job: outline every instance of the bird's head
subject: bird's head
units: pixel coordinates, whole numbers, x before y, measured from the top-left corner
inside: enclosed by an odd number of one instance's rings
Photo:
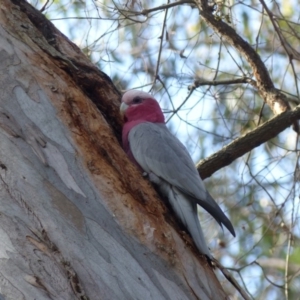
[[[120,110],[123,115],[126,122],[137,121],[139,120],[145,122],[164,123],[164,116],[158,103],[151,95],[145,92],[134,90],[130,90],[125,93],[122,98],[122,102],[120,108]]]

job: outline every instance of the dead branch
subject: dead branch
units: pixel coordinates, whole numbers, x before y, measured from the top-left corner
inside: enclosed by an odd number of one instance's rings
[[[238,158],[267,141],[273,138],[296,121],[300,119],[300,104],[295,109],[288,111],[276,116],[271,119],[250,132],[249,132],[243,136],[238,138],[217,152],[206,159],[201,161],[197,164],[197,168],[200,174],[202,179],[206,178],[210,176],[215,172],[224,167],[228,165]]]

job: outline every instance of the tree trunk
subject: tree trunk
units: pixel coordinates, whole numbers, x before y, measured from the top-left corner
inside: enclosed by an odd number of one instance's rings
[[[197,253],[189,237],[179,230],[173,218],[149,183],[129,161],[120,147],[121,120],[118,112],[120,95],[108,77],[99,70],[41,14],[23,0],[2,0],[0,11],[0,80],[1,87],[0,130],[0,239],[0,299],[83,299],[225,299],[226,295],[207,261]]]

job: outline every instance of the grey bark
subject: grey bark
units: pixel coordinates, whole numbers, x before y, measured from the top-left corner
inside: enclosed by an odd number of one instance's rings
[[[165,216],[168,212],[149,183],[140,174],[124,155],[119,143],[121,121],[118,115],[119,95],[108,77],[95,68],[74,45],[61,34],[38,12],[33,9],[24,1],[1,0],[0,12],[0,165],[0,299],[10,300],[31,299],[226,299],[225,294],[212,269],[203,257],[199,256],[186,235],[178,230],[172,221],[167,222]]]

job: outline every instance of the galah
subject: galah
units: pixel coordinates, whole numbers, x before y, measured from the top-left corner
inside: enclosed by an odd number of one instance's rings
[[[164,116],[158,103],[150,94],[140,91],[134,90],[130,90],[123,95],[120,109],[124,116],[125,123],[123,127],[122,136],[123,148],[131,160],[148,175],[150,181],[157,185],[160,191],[168,200],[175,213],[191,235],[197,247],[201,253],[211,258],[210,252],[207,246],[199,220],[197,209],[197,203],[211,214],[220,225],[224,224],[234,237],[236,235],[232,224],[206,189],[192,160],[187,150],[181,142],[170,132],[166,126]]]

